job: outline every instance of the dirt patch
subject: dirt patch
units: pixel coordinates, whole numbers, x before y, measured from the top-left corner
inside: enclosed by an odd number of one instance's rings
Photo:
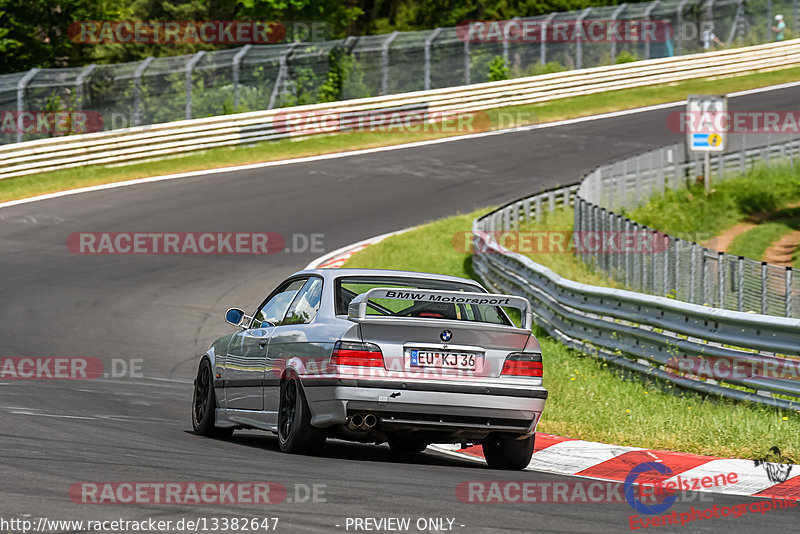
[[[721,252],[726,252],[735,238],[740,235],[750,230],[756,226],[756,223],[746,222],[741,222],[730,228],[720,235],[712,238],[702,244],[704,247]]]
[[[763,260],[769,263],[781,266],[793,266],[792,257],[794,253],[800,246],[800,230],[797,230],[785,235],[781,238],[773,243],[766,249]]]
[[[759,223],[770,220],[775,217],[775,213],[768,212],[751,214],[745,222],[739,223],[730,228],[718,236],[714,237],[701,244],[704,247],[721,252],[727,252],[731,244],[736,237],[752,229]],[[792,209],[800,207],[800,201],[786,205],[784,209]],[[791,265],[791,252],[789,253],[790,259],[787,265]],[[777,246],[782,240],[772,244]],[[766,259],[764,261],[772,262]],[[794,247],[797,248],[796,242]]]

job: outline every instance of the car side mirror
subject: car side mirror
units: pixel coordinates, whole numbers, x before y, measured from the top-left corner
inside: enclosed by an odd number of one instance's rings
[[[237,327],[241,327],[245,321],[246,317],[245,313],[243,310],[236,308],[230,308],[226,313],[225,318],[226,322],[232,325]]]

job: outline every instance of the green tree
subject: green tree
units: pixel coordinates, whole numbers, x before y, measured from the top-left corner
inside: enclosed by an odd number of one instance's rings
[[[69,36],[69,26],[73,21],[115,19],[119,14],[117,4],[108,0],[95,0],[88,2],[84,0],[0,0],[0,51],[3,55],[0,72],[4,73],[19,72],[35,67],[60,67],[90,63],[86,59],[91,56],[91,45],[73,42]]]

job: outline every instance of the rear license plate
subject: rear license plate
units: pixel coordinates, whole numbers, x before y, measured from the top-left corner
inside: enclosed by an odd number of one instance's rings
[[[477,355],[470,353],[462,353],[446,351],[431,351],[409,350],[411,368],[418,367],[428,367],[448,369],[452,369],[475,370],[477,366]]]

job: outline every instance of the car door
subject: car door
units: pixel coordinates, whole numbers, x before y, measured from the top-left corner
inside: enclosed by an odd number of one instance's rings
[[[265,409],[268,413],[268,422],[277,425],[277,415],[279,407],[280,378],[288,360],[295,357],[300,358],[307,362],[312,358],[320,359],[322,355],[329,355],[330,349],[321,349],[315,339],[310,335],[311,325],[319,309],[322,296],[323,280],[319,277],[314,276],[309,278],[293,300],[285,316],[273,329],[267,355],[267,372],[265,377],[264,398]]]
[[[304,278],[292,279],[285,282],[267,298],[255,313],[250,327],[234,335],[229,346],[225,366],[225,376],[226,406],[229,409],[264,411],[263,387],[267,360],[267,350],[274,325],[281,322],[294,298],[308,279]]]

